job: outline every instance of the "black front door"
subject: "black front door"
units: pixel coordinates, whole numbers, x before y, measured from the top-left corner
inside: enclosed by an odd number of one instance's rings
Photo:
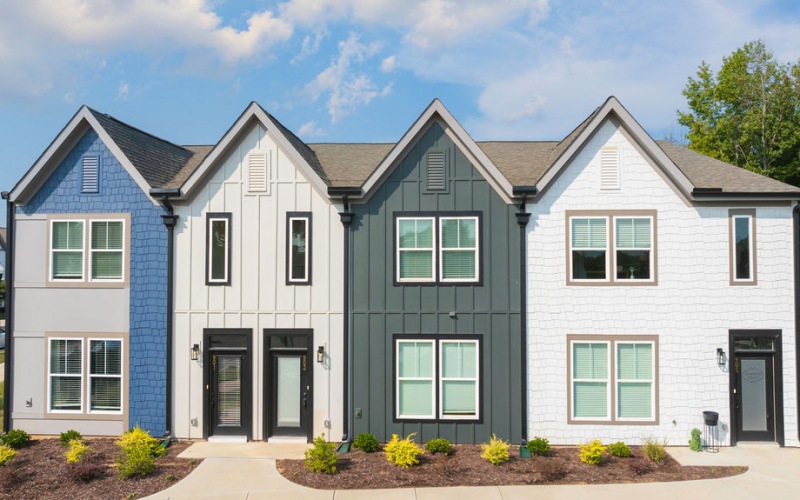
[[[267,436],[291,436],[302,437],[310,441],[313,437],[312,421],[313,409],[313,362],[310,349],[312,341],[312,330],[265,330],[268,365],[265,402],[267,406]]]
[[[204,359],[206,436],[244,436],[249,440],[251,436],[250,416],[251,412],[250,367],[250,331],[236,330],[206,330],[204,337],[206,347]]]
[[[735,354],[733,362],[735,385],[734,389],[737,432],[737,439],[743,441],[775,441],[774,366],[774,353],[749,353],[743,352]]]

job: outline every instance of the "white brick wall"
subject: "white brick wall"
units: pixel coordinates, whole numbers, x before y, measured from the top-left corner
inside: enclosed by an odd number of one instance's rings
[[[703,428],[702,410],[719,411],[722,444],[730,443],[729,373],[716,364],[716,348],[721,347],[728,353],[729,329],[777,329],[782,330],[785,445],[798,447],[797,404],[793,308],[792,206],[756,206],[757,286],[730,286],[729,281],[729,206],[690,206],[611,122],[607,122],[537,203],[528,206],[532,216],[528,228],[528,311],[529,437],[543,436],[555,444],[581,443],[594,439],[639,443],[643,437],[667,438],[674,445],[687,444],[691,428]],[[567,334],[634,335],[657,335],[659,340],[659,422],[655,425],[595,425],[567,423]],[[565,210],[623,210],[657,210],[657,254],[658,284],[654,286],[566,286]],[[621,174],[620,191],[600,191],[599,149],[607,145],[620,147]]]

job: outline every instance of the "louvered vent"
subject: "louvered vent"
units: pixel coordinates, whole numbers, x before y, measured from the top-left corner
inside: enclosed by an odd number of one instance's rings
[[[266,192],[267,190],[268,173],[267,164],[267,155],[263,153],[251,153],[248,157],[248,190],[251,192]]]
[[[427,190],[442,191],[446,189],[446,179],[445,156],[444,151],[431,151],[427,153]]]
[[[98,177],[99,157],[95,156],[87,156],[83,158],[82,185],[82,193],[98,193]]]
[[[600,159],[601,175],[600,188],[603,190],[618,190],[620,187],[620,179],[619,150],[616,148],[603,148],[600,153]]]

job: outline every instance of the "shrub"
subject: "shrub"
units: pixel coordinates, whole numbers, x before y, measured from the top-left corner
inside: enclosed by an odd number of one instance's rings
[[[70,442],[76,439],[81,440],[83,436],[77,431],[72,429],[65,432],[60,433],[59,440],[62,446],[66,447],[70,446]]]
[[[543,460],[535,462],[534,467],[535,471],[539,473],[545,481],[555,481],[561,479],[566,475],[567,471],[563,463],[552,460]]]
[[[603,463],[605,454],[608,448],[602,444],[600,440],[593,440],[592,442],[580,446],[580,460],[585,463],[592,465],[599,465]]]
[[[7,445],[0,445],[0,466],[4,465],[10,461],[14,459],[17,453],[13,448]]]
[[[692,451],[699,452],[703,451],[703,446],[701,437],[702,433],[700,429],[694,428],[691,432],[691,438],[689,442],[689,446]]]
[[[667,441],[665,440],[661,442],[654,438],[649,438],[644,438],[644,443],[643,450],[645,458],[655,464],[660,464],[666,455],[666,449]]]
[[[152,449],[143,442],[135,442],[123,448],[123,454],[117,459],[117,469],[121,478],[125,479],[134,476],[140,476],[147,475],[155,469],[155,461]]]
[[[19,449],[29,444],[30,440],[30,436],[24,430],[16,429],[12,429],[6,434],[0,437],[0,443],[8,446],[14,449]]]
[[[360,449],[368,453],[378,450],[379,446],[378,442],[374,435],[367,433],[360,433],[355,439],[353,445],[355,448]]]
[[[481,445],[483,450],[481,457],[485,459],[494,465],[498,465],[509,460],[509,444],[498,438],[493,434],[489,443]]]
[[[445,455],[449,455],[452,451],[452,445],[447,439],[443,438],[435,438],[427,442],[425,446],[426,450],[432,454],[441,453]]]
[[[550,451],[550,447],[549,442],[546,438],[536,437],[534,439],[528,442],[526,446],[529,451],[534,455],[541,456],[546,456]]]
[[[617,457],[626,458],[631,456],[631,450],[629,446],[624,443],[625,442],[620,441],[609,445],[608,452],[612,455]]]
[[[106,468],[99,464],[88,461],[81,461],[76,463],[70,463],[66,471],[66,475],[68,479],[74,482],[89,482],[95,479],[102,478],[105,474]]]
[[[640,460],[635,460],[630,462],[628,466],[631,471],[634,475],[640,476],[649,473],[652,469],[651,465],[647,462],[643,460],[639,459]]]
[[[153,437],[146,431],[137,426],[133,429],[123,434],[117,442],[117,444],[123,448],[123,451],[128,448],[140,445],[148,449],[149,452],[152,457],[161,457],[166,453],[166,449],[161,444],[159,440]]]
[[[314,439],[313,447],[305,451],[305,465],[313,472],[329,474],[334,474],[337,468],[338,460],[336,453],[336,444],[327,442],[324,437],[323,433]]]
[[[67,463],[76,463],[81,461],[84,457],[90,450],[90,447],[81,439],[74,439],[69,442],[69,450],[65,454],[66,459]]]
[[[418,456],[424,454],[424,450],[414,443],[413,437],[416,433],[412,433],[402,440],[399,439],[397,434],[393,434],[391,441],[384,446],[384,449],[387,460],[401,467],[406,469],[414,465],[419,464]]]

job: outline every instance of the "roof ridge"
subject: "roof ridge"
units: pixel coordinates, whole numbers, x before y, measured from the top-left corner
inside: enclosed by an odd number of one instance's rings
[[[86,105],[86,107],[94,116],[99,115],[115,122],[127,128],[152,138],[166,144],[180,149],[190,153],[185,147],[179,145],[136,127],[129,124],[109,114],[101,112]]]

